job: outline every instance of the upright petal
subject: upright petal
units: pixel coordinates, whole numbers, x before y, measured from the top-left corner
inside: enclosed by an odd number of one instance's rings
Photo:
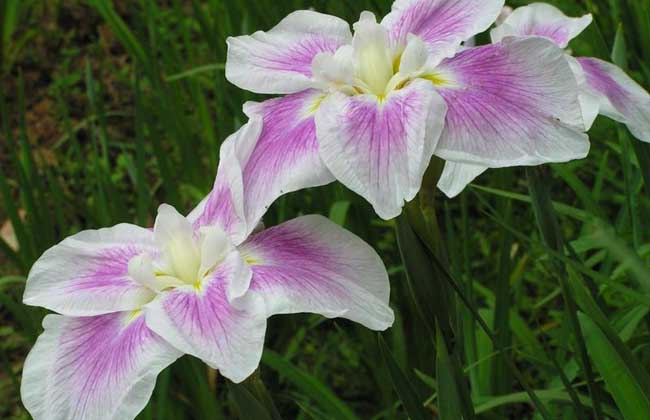
[[[243,169],[244,207],[249,230],[254,228],[272,203],[282,195],[305,188],[325,185],[335,180],[320,158],[314,120],[314,114],[325,97],[324,93],[314,90],[309,90],[303,92],[265,101],[261,103],[249,103],[245,105],[244,112],[252,118],[261,118],[263,122],[262,132],[258,138],[249,137],[241,140],[252,144],[252,151],[247,160],[239,163]]]
[[[127,224],[121,224],[110,228],[83,231],[66,239],[48,250],[36,261],[29,274],[23,299],[25,304],[43,307],[65,315],[76,316],[87,316],[139,308],[153,297],[152,290],[136,282],[129,274],[129,260],[141,254],[157,255],[152,232],[146,229]]]
[[[373,249],[359,238],[323,217],[311,215],[298,218],[256,234],[242,245],[241,251],[252,268],[253,273],[251,288],[264,297],[269,315],[306,312],[317,313],[327,317],[343,317],[362,324],[370,329],[383,330],[393,325],[394,315],[388,304],[390,289],[387,272],[380,258]]]
[[[577,83],[563,51],[550,41],[537,37],[519,38],[509,37],[500,43],[466,50],[451,59],[444,61],[437,70],[443,76],[429,76],[448,105],[447,122],[436,153],[442,159],[491,167],[500,167],[542,164],[548,162],[562,162],[585,157],[589,150],[588,137],[583,133],[584,123],[578,97]]]
[[[595,58],[577,58],[584,71],[587,82],[592,94],[599,100],[601,113],[617,121],[624,123],[635,137],[645,142],[650,142],[650,94],[638,84],[617,66]]]
[[[235,244],[242,242],[248,235],[249,230],[244,213],[244,197],[243,164],[248,160],[259,137],[262,129],[262,119],[254,115],[248,122],[222,144],[220,152],[220,161],[213,189],[210,193],[186,218],[192,223],[195,231],[204,226],[217,225],[229,235],[231,241]]]
[[[333,53],[341,46],[351,42],[351,34],[349,25],[339,18],[306,10],[292,12],[275,27],[267,32],[258,31],[252,35],[228,38],[228,54],[226,64],[226,79],[241,88],[258,93],[280,94],[293,93],[312,87],[312,61],[317,54],[325,52]]]
[[[404,47],[409,34],[417,35],[426,43],[431,53],[441,58],[449,57],[455,52],[462,42],[481,32],[485,31],[498,18],[504,4],[504,0],[396,0],[392,7],[392,11],[382,20],[382,25],[389,29],[391,39],[396,47]]]
[[[148,328],[140,312],[119,312],[100,316],[79,318],[49,315],[43,321],[44,331],[29,354],[24,365],[21,388],[22,401],[34,419],[66,420],[70,419],[123,420],[133,419],[146,405],[152,393],[158,373],[182,355]]]
[[[577,79],[579,102],[582,114],[585,130],[586,131],[590,130],[600,112],[600,104],[601,100],[600,95],[595,92],[591,87],[588,82],[584,71],[577,59],[567,54],[564,56],[568,61],[575,78]]]
[[[247,378],[258,366],[262,353],[266,322],[266,314],[263,302],[257,294],[249,292],[244,294],[241,290],[246,290],[251,277],[250,268],[246,265],[237,252],[232,252],[199,287],[192,285],[176,288],[163,294],[144,308],[148,326],[178,349],[200,358],[223,375],[235,382],[239,382]]]
[[[488,169],[487,167],[471,164],[447,161],[439,180],[437,186],[448,198],[453,198],[460,194],[466,187],[469,184],[480,175]]]
[[[446,108],[443,100],[437,95],[429,82],[418,80],[384,98],[371,95],[348,96],[338,93],[325,100],[316,114],[317,134],[322,158],[329,169],[339,181],[368,200],[381,218],[388,219],[399,215],[405,201],[411,201],[419,191],[423,176],[441,132]]]
[[[593,19],[591,13],[578,18],[572,18],[567,16],[560,10],[554,6],[546,3],[534,3],[529,5],[517,8],[498,26],[491,31],[492,42],[500,42],[505,36],[539,36],[544,37],[554,42],[561,48],[566,48],[571,40],[583,32],[586,27],[590,25]]]

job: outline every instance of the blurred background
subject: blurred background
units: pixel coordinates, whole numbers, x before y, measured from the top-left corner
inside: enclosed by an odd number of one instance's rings
[[[286,419],[378,419],[433,418],[469,403],[478,418],[541,418],[540,403],[552,418],[627,418],[635,412],[643,419],[650,418],[646,368],[650,359],[650,184],[650,149],[633,139],[624,127],[600,117],[591,133],[592,151],[586,160],[544,168],[562,236],[570,246],[559,252],[546,245],[538,230],[523,169],[490,170],[458,198],[450,200],[437,195],[436,210],[450,273],[464,297],[438,292],[439,279],[429,284],[430,306],[438,308],[444,296],[454,296],[445,307],[456,339],[444,350],[427,332],[426,322],[412,301],[413,282],[407,279],[396,241],[394,222],[380,221],[365,201],[338,184],[290,194],[276,201],[264,219],[267,227],[309,212],[326,215],[368,241],[381,255],[391,274],[392,304],[398,320],[379,342],[376,334],[352,323],[307,315],[274,317],[270,322],[260,374],[280,414]],[[390,0],[91,0],[0,0],[0,418],[29,419],[20,402],[19,387],[23,361],[39,332],[45,311],[22,305],[21,298],[28,269],[44,250],[77,231],[128,222],[150,226],[160,202],[188,211],[210,190],[216,172],[220,143],[245,121],[240,108],[245,101],[265,99],[232,87],[224,78],[225,37],[269,29],[292,10],[310,8],[355,22],[363,9],[382,17],[391,8]],[[552,0],[571,17],[593,12],[595,21],[570,47],[575,55],[614,59],[647,89],[650,85],[650,3],[646,0]],[[186,356],[160,374],[152,400],[140,419],[200,419],[253,418],[242,411],[241,392],[196,359]],[[580,335],[566,313],[576,302],[563,296],[570,281],[579,307],[590,318]],[[448,349],[459,363],[464,391],[449,393]],[[536,404],[521,383],[535,391]],[[489,42],[485,34],[478,37],[478,44]],[[512,1],[513,8],[529,2]],[[615,395],[622,390],[627,402]]]

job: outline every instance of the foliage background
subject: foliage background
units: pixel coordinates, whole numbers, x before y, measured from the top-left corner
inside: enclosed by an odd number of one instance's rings
[[[265,218],[267,227],[302,214],[325,214],[371,243],[383,258],[391,273],[392,305],[397,315],[395,327],[379,336],[344,320],[329,321],[312,315],[281,316],[271,319],[260,374],[282,418],[317,419],[459,418],[461,414],[483,418],[650,418],[650,393],[647,370],[650,360],[650,204],[650,151],[613,122],[600,118],[591,133],[592,147],[589,159],[527,172],[521,168],[490,171],[454,201],[439,197],[435,203],[441,235],[413,238],[408,224],[399,232],[407,266],[400,259],[394,222],[380,221],[366,202],[337,184],[287,195],[275,203]],[[227,37],[270,28],[289,12],[310,7],[354,22],[363,9],[382,15],[390,9],[390,0],[90,0],[3,0],[0,4],[0,225],[0,418],[29,418],[19,401],[19,384],[23,360],[40,330],[43,311],[20,304],[25,278],[31,264],[45,249],[78,230],[131,222],[150,226],[159,203],[167,202],[188,211],[209,191],[217,168],[219,144],[245,120],[240,107],[247,100],[262,100],[227,83],[223,71]],[[234,387],[196,360],[186,356],[160,375],[152,401],[141,415],[142,419],[264,418],[267,404],[252,383]],[[645,87],[650,87],[650,2],[646,0],[554,0],[569,16],[592,12],[596,22],[570,46],[575,54],[614,59]],[[417,270],[431,264],[431,246],[444,248],[443,269]],[[428,188],[408,213],[430,209]],[[566,244],[549,241],[549,236],[564,237]],[[542,178],[543,189],[527,183]],[[429,260],[413,261],[420,251]],[[549,193],[553,203],[543,201]]]

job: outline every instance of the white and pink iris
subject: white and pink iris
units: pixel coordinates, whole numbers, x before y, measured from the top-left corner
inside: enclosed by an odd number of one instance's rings
[[[494,44],[473,48],[462,45],[463,41],[489,28],[501,13],[504,0],[396,0],[389,14],[379,24],[372,13],[364,12],[351,33],[349,25],[339,18],[310,11],[295,11],[269,31],[229,39],[226,76],[234,85],[258,93],[287,95],[260,103],[246,104],[245,111],[250,118],[262,119],[264,123],[260,142],[267,146],[258,159],[274,171],[286,173],[285,182],[266,186],[267,201],[281,193],[338,180],[370,202],[379,216],[386,219],[399,215],[405,202],[414,198],[421,186],[423,176],[434,154],[449,162],[488,167],[501,167],[559,162],[585,157],[590,149],[580,105],[577,83],[563,50],[545,37],[506,37]]]
[[[244,202],[248,191],[258,191],[257,183],[268,178],[249,179],[243,169],[257,143],[245,152],[237,136],[261,129],[261,122],[253,120],[222,146],[221,163],[213,191],[187,218],[168,205],[160,206],[153,230],[128,224],[78,233],[45,252],[32,268],[27,281],[24,303],[44,307],[58,313],[45,317],[44,330],[24,363],[21,394],[25,406],[35,419],[106,419],[119,420],[135,418],[150,399],[158,373],[184,353],[196,356],[234,382],[242,381],[257,368],[262,354],[267,318],[275,314],[306,312],[350,319],[377,331],[391,326],[395,316],[389,306],[389,284],[386,270],[379,256],[364,241],[320,216],[304,216],[265,230],[256,230],[260,219],[246,219],[245,211],[259,213],[256,202]]]
[[[572,69],[579,88],[579,100],[586,129],[591,128],[597,116],[602,114],[626,125],[631,133],[638,139],[645,142],[650,142],[650,94],[617,66],[599,59],[583,57],[574,58],[567,52],[565,57]],[[584,31],[593,22],[590,14],[577,18],[568,17],[555,7],[544,3],[533,3],[513,10],[504,11],[502,22],[491,31],[492,42],[497,43],[509,37],[541,37],[551,41],[561,48],[566,49],[570,41]],[[487,165],[448,162],[439,183],[439,187],[450,197],[458,194],[479,175],[488,169]]]

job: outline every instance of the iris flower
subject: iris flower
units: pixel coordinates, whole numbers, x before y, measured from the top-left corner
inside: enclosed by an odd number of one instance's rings
[[[35,419],[133,419],[150,398],[158,373],[184,353],[198,357],[234,382],[241,382],[256,369],[261,357],[268,316],[309,311],[329,317],[344,317],[379,331],[388,328],[394,320],[389,304],[388,274],[378,255],[364,241],[320,216],[304,216],[265,230],[256,229],[259,221],[244,218],[245,210],[260,214],[254,202],[243,202],[247,192],[259,187],[242,171],[258,143],[237,142],[237,138],[261,129],[261,121],[252,120],[224,144],[214,190],[186,218],[169,205],[160,206],[153,230],[127,224],[75,234],[48,250],[34,265],[28,277],[23,302],[58,312],[43,319],[44,330],[25,361],[21,391],[24,404]]]
[[[571,66],[580,89],[579,98],[587,131],[591,127],[598,114],[602,114],[626,125],[631,133],[638,139],[645,142],[650,142],[650,94],[646,91],[620,68],[615,65],[596,58],[583,57],[573,58],[567,50],[565,57]],[[534,3],[516,9],[507,15],[500,25],[491,31],[492,42],[499,42],[509,36],[526,37],[542,37],[554,42],[559,47],[565,49],[571,40],[583,32],[592,21],[592,16],[588,14],[578,18],[568,17],[555,7],[544,3]],[[470,182],[487,169],[486,166],[448,163],[438,185],[450,196],[458,194]]]
[[[352,33],[348,24],[339,18],[310,11],[294,11],[271,30],[228,39],[226,78],[237,86],[260,94],[281,94],[285,96],[246,106],[248,116],[262,119],[264,123],[261,142],[267,145],[266,152],[258,156],[273,173],[291,173],[291,185],[276,185],[265,192],[270,195],[338,180],[370,202],[379,216],[387,220],[400,214],[405,201],[411,201],[420,189],[424,172],[434,154],[448,161],[488,167],[502,167],[567,161],[587,156],[589,144],[578,98],[578,86],[562,49],[544,37],[506,37],[501,42],[474,48],[463,47],[462,42],[489,28],[499,15],[504,4],[503,0],[396,0],[390,13],[378,23],[373,13],[363,12]]]

